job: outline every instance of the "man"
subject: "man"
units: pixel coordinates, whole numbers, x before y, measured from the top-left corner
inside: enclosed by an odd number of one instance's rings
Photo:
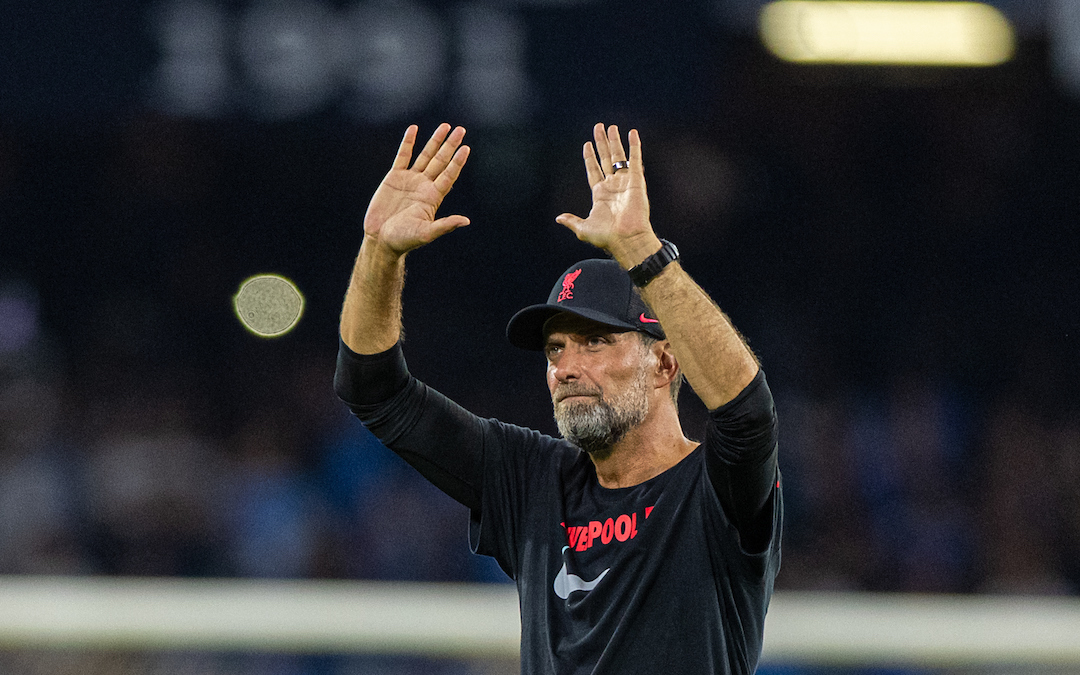
[[[639,134],[630,131],[628,159],[617,127],[598,124],[583,156],[594,203],[587,219],[564,213],[555,220],[612,257],[572,265],[554,286],[547,303],[528,307],[513,317],[506,331],[511,343],[547,354],[547,381],[562,439],[472,415],[409,375],[402,356],[400,302],[406,253],[470,222],[460,214],[436,218],[436,211],[469,158],[463,129],[442,124],[411,163],[418,128],[408,128],[392,167],[373,197],[364,220],[365,234],[342,311],[336,391],[372,432],[441,489],[471,510],[470,542],[475,552],[492,556],[516,582],[520,598],[522,673],[752,673],[760,654],[764,618],[780,562],[782,503],[777,458],[776,420],[771,395],[757,360],[727,318],[681,268],[674,247],[656,237],[650,222]],[[684,436],[676,410],[677,389],[683,374],[711,412],[703,444]]]

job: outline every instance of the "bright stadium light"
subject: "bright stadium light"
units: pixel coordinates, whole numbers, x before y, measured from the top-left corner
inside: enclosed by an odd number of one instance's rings
[[[247,278],[241,285],[239,291],[232,297],[235,314],[247,330],[260,337],[271,338],[282,336],[292,330],[301,318],[304,305],[304,297],[294,283],[285,277],[273,274],[261,274]]]
[[[1009,21],[995,8],[979,2],[780,0],[763,6],[759,19],[760,35],[766,47],[780,59],[799,63],[942,66],[994,66],[1008,61],[1015,53],[1016,39]]]

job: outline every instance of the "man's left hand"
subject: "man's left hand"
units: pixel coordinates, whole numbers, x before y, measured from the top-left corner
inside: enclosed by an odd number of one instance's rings
[[[631,130],[628,136],[630,152],[627,158],[617,126],[598,123],[593,129],[595,142],[585,142],[583,149],[584,164],[593,199],[592,207],[587,219],[567,213],[557,216],[556,221],[570,229],[580,239],[607,251],[626,269],[635,266],[660,248],[660,243],[653,231],[649,217],[649,204],[644,175],[640,137],[636,130]]]

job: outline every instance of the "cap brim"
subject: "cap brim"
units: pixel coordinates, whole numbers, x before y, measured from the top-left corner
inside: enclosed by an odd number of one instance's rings
[[[602,312],[586,308],[577,308],[540,304],[527,307],[517,312],[510,320],[506,329],[507,340],[513,345],[525,350],[540,351],[544,349],[544,341],[543,326],[549,319],[557,314],[570,314],[585,318],[615,328],[626,330],[640,330],[639,326],[632,325]]]

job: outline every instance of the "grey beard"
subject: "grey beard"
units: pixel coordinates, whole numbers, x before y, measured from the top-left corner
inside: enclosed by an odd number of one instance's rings
[[[609,457],[615,445],[631,430],[644,420],[649,410],[646,381],[643,373],[622,396],[608,400],[602,395],[594,402],[576,402],[568,404],[555,403],[554,414],[558,429],[565,439],[587,453],[596,461]]]

